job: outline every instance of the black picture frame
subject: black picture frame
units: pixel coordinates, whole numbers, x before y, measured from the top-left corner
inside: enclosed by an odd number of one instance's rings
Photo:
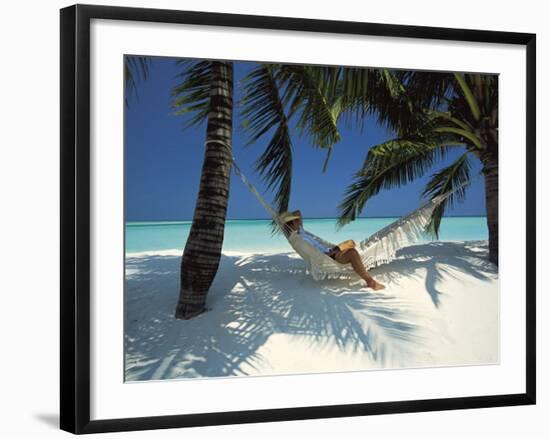
[[[76,434],[152,429],[339,417],[535,404],[536,398],[536,280],[536,200],[536,113],[536,34],[320,20],[306,19],[105,6],[74,5],[60,10],[60,63],[61,107],[60,112],[61,226],[60,351],[60,428]],[[292,408],[216,413],[187,414],[120,419],[90,420],[90,142],[90,23],[92,19],[122,20],[316,32],[456,41],[512,44],[526,46],[526,125],[527,167],[526,220],[526,358],[525,393],[498,395]]]

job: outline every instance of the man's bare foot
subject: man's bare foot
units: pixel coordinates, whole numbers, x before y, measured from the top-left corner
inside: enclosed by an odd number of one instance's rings
[[[367,286],[372,289],[376,291],[381,290],[385,288],[385,285],[382,284],[373,279],[369,281],[367,281]]]

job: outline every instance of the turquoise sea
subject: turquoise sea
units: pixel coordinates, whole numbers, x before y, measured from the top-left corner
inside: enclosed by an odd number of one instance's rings
[[[175,249],[183,250],[190,230],[191,221],[158,221],[156,222],[127,222],[125,229],[125,244],[127,253]],[[227,220],[226,225],[223,250],[227,251],[250,252],[287,252],[291,250],[285,239],[279,234],[275,235],[271,233],[271,220]],[[395,220],[398,218],[361,218],[339,230],[336,229],[336,219],[312,219],[304,220],[304,228],[331,242],[340,242],[350,238],[358,242]],[[439,241],[487,240],[488,236],[486,217],[446,217],[442,219]],[[429,241],[429,237],[424,237],[423,241]]]

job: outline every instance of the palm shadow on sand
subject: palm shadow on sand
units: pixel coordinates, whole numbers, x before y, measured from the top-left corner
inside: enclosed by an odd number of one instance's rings
[[[257,351],[274,334],[289,334],[312,345],[335,344],[338,348],[365,351],[381,366],[393,362],[408,349],[416,349],[420,347],[419,328],[406,305],[391,293],[391,285],[404,276],[420,276],[419,270],[426,270],[426,289],[435,307],[439,305],[441,292],[436,289],[442,264],[480,279],[487,279],[497,273],[493,265],[481,262],[476,247],[466,248],[463,243],[456,243],[456,256],[447,250],[443,252],[437,242],[403,249],[396,260],[372,270],[374,274],[389,286],[382,294],[352,285],[350,281],[336,280],[316,282],[305,273],[303,262],[292,254],[252,255],[247,257],[223,256],[218,275],[209,293],[208,302],[209,311],[189,321],[176,320],[173,316],[178,292],[180,258],[175,256],[157,256],[127,259],[125,303],[125,380],[132,381],[201,377],[217,377],[253,374],[266,366],[266,359]]]
[[[427,244],[415,245],[401,249],[397,254],[397,259],[376,269],[376,274],[391,286],[392,282],[398,282],[401,277],[418,277],[421,270],[425,270],[425,287],[434,306],[439,308],[441,297],[445,293],[437,289],[437,284],[442,281],[443,274],[453,276],[453,269],[479,280],[495,279],[498,275],[497,267],[488,260],[488,251],[486,243],[482,241],[456,242],[445,242],[435,241]]]

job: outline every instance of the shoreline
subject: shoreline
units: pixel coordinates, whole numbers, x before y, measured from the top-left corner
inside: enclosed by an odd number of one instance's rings
[[[147,225],[156,223],[160,223],[165,225],[176,224],[191,224],[193,220],[189,219],[190,220],[135,220],[125,221],[125,225],[129,226],[142,225]],[[226,222],[256,221],[271,221],[271,218],[247,218],[239,219],[234,218],[230,219],[226,219]],[[460,218],[486,218],[486,215],[451,215],[447,216],[444,216],[445,219]],[[398,215],[392,216],[379,216],[359,217],[355,220],[368,219],[396,219],[402,217]],[[331,220],[333,221],[338,219],[338,217],[309,217],[303,220],[305,221],[324,220]]]
[[[230,221],[226,224],[222,249],[226,251],[243,252],[283,252],[291,250],[289,244],[281,233],[273,233],[270,220],[246,220],[244,221]],[[191,223],[174,223],[154,222],[156,223],[126,225],[124,229],[124,248],[129,253],[140,253],[145,252],[152,253],[156,250],[164,251],[178,249],[183,250],[191,228]],[[309,219],[304,222],[304,228],[330,242],[336,243],[351,239],[359,243],[395,221],[389,218],[369,218],[359,220],[350,224],[343,228],[338,228],[335,219]],[[488,238],[486,218],[480,217],[473,217],[463,218],[456,217],[442,219],[439,240],[444,241],[471,240],[483,240]],[[433,237],[425,232],[418,242],[431,242]]]

